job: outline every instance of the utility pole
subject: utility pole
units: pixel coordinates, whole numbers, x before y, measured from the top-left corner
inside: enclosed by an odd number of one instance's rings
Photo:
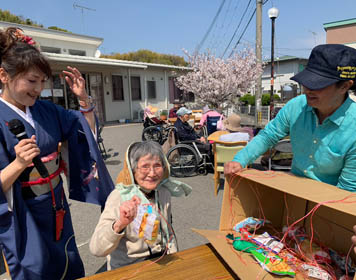
[[[256,53],[257,63],[258,63],[262,64],[262,0],[256,0]],[[260,76],[261,77],[258,77],[256,85],[255,96],[255,126],[258,127],[261,125],[262,117],[261,107],[262,85],[262,72]]]
[[[83,34],[85,33],[84,22],[84,9],[87,10],[92,11],[96,11],[96,10],[91,8],[79,5],[78,6],[75,2],[73,5],[74,10],[76,8],[77,8],[81,9],[82,19]]]

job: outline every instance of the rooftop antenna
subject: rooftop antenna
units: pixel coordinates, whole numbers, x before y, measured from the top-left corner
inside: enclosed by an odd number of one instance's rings
[[[308,30],[308,32],[312,33],[314,39],[315,47],[317,44],[317,40],[316,39],[317,33],[312,31],[313,30]]]
[[[85,35],[85,31],[84,28],[85,30],[84,26],[85,28],[84,21],[84,9],[90,11],[96,11],[96,10],[91,8],[79,5],[75,3],[73,3],[73,7],[74,9],[78,8],[81,9],[82,18],[82,22],[83,32]]]

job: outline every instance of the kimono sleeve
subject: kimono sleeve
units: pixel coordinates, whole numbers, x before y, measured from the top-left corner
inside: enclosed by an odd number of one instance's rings
[[[105,203],[107,197],[114,188],[113,182],[102,158],[97,143],[89,126],[84,116],[80,112],[71,110],[66,110],[57,106],[57,112],[62,132],[63,140],[68,142],[68,177],[69,198],[80,201],[98,204],[104,207]]]

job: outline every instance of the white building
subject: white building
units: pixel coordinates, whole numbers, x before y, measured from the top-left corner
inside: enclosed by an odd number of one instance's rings
[[[41,94],[41,99],[48,99],[69,109],[78,109],[78,102],[69,89],[61,75],[61,71],[66,69],[68,65],[78,68],[82,73],[86,81],[88,93],[93,97],[97,105],[97,112],[101,121],[105,122],[125,119],[136,120],[140,119],[143,109],[149,104],[162,109],[169,109],[174,99],[181,98],[181,91],[174,86],[174,77],[180,72],[188,71],[190,68],[167,65],[99,58],[100,54],[98,48],[103,42],[102,38],[93,37],[54,30],[0,21],[0,28],[4,29],[11,26],[22,28],[25,34],[31,37],[37,42],[52,66],[53,76],[48,82],[45,89]]]
[[[279,95],[281,98],[282,88],[288,85],[292,87],[296,87],[299,94],[300,88],[299,84],[289,79],[301,71],[305,69],[308,59],[291,56],[284,56],[275,58],[274,65],[274,93]],[[271,83],[271,61],[269,60],[264,62],[266,63],[262,76],[262,93],[270,93]]]

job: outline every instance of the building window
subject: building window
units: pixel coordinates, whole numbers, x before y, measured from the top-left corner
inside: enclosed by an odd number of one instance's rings
[[[112,75],[113,96],[113,100],[116,101],[123,101],[124,99],[123,79],[123,77],[119,75]]]
[[[169,77],[169,100],[171,104],[172,102],[173,104],[174,100],[178,100],[183,101],[183,90],[179,89],[175,84],[174,77]]]
[[[147,81],[147,87],[148,95],[148,99],[155,99],[156,97],[156,82],[154,81]]]
[[[141,100],[141,90],[140,77],[136,77],[132,76],[131,79],[131,88],[132,100]]]
[[[42,46],[40,47],[42,52],[53,53],[61,54],[59,53],[61,53],[61,49],[60,48],[52,47],[44,46]]]
[[[70,55],[85,56],[86,56],[86,52],[81,50],[77,50],[69,49],[68,51]]]
[[[183,95],[183,100],[186,102],[195,102],[195,97],[194,93],[190,92],[184,92]]]

